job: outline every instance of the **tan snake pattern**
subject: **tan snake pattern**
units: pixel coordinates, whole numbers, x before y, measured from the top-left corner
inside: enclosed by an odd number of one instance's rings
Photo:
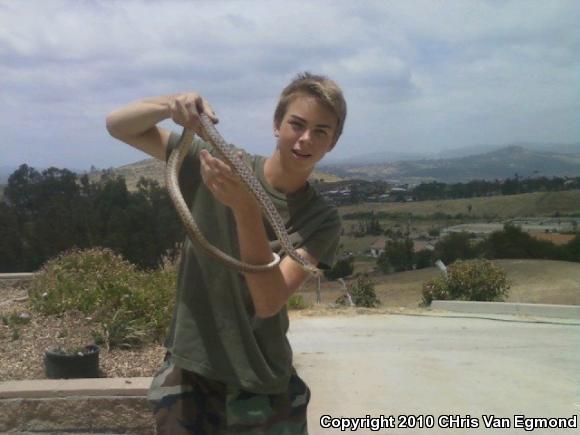
[[[201,124],[205,138],[216,150],[222,159],[235,171],[251,194],[256,198],[265,216],[270,223],[280,243],[282,250],[305,270],[314,275],[319,275],[320,271],[294,249],[288,235],[283,221],[272,202],[270,198],[245,161],[238,156],[233,146],[227,143],[221,136],[208,116],[202,113],[200,117]],[[209,243],[196,224],[182,195],[178,182],[178,175],[184,159],[191,145],[195,132],[185,127],[177,146],[171,153],[166,165],[165,178],[167,189],[177,212],[186,229],[190,239],[200,247],[209,255],[217,259],[228,267],[241,272],[255,273],[268,271],[277,266],[280,258],[275,254],[275,261],[265,265],[256,265],[245,263],[225,253]]]

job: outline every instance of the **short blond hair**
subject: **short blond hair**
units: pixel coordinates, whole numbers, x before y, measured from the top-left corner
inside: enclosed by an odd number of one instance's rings
[[[341,89],[336,83],[325,76],[312,74],[308,72],[304,72],[298,74],[286,88],[282,91],[274,115],[274,124],[279,128],[289,105],[298,95],[307,95],[315,98],[334,113],[337,118],[337,127],[335,134],[334,141],[336,142],[342,133],[347,112],[347,106]]]

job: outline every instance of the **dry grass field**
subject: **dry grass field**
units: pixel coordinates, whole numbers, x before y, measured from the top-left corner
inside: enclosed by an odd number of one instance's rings
[[[349,213],[372,211],[376,212],[399,213],[417,215],[429,215],[439,212],[451,215],[461,214],[468,215],[468,205],[472,206],[470,216],[475,217],[482,217],[487,216],[499,218],[512,218],[524,216],[552,216],[556,211],[562,214],[580,213],[580,190],[570,190],[558,192],[541,192],[513,195],[447,200],[413,202],[401,203],[369,203],[340,207],[341,215]]]
[[[545,260],[522,260],[507,259],[492,261],[503,269],[512,285],[506,302],[580,305],[580,263]],[[413,271],[400,272],[389,275],[370,274],[383,308],[418,308],[422,298],[422,284],[441,272],[436,268],[429,268]],[[326,304],[333,303],[341,294],[341,285],[337,282],[323,282],[321,286],[322,303]],[[300,293],[309,304],[315,304],[315,297],[316,283],[311,280],[305,285]],[[365,269],[369,270],[373,266],[368,262]],[[347,284],[353,279],[346,280]],[[362,269],[355,269],[356,273]]]

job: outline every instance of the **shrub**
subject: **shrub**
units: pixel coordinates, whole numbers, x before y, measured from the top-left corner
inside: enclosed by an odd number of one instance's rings
[[[347,290],[350,294],[354,304],[358,307],[374,308],[380,305],[380,301],[377,297],[373,284],[367,276],[360,276],[353,284],[349,284]],[[336,299],[336,304],[341,305],[349,305],[345,294]]]
[[[304,299],[302,295],[294,293],[290,297],[287,302],[287,306],[289,310],[300,310],[308,308],[308,305]]]
[[[507,295],[510,285],[503,270],[488,260],[459,260],[447,267],[447,277],[441,275],[423,284],[423,305],[429,305],[434,299],[445,300],[493,301],[502,301]]]
[[[424,250],[419,251],[414,254],[415,267],[417,270],[425,268],[432,267],[434,262],[433,255],[433,251],[426,249],[422,249]]]
[[[334,266],[330,270],[326,270],[323,272],[325,277],[330,280],[334,280],[346,277],[352,274],[354,270],[354,256],[349,256],[344,258],[337,260]]]
[[[478,257],[478,248],[471,243],[472,235],[466,232],[460,232],[458,233],[453,233],[449,234],[440,240],[435,246],[435,253],[436,257],[441,259],[445,264],[449,264],[459,259],[472,259]]]
[[[561,260],[565,258],[565,250],[548,241],[538,240],[518,227],[511,224],[505,224],[503,230],[494,232],[489,236],[484,245],[486,258],[531,258]]]
[[[38,312],[48,315],[60,315],[68,311],[79,311],[90,317],[99,325],[100,329],[92,334],[109,347],[130,347],[142,345],[151,340],[160,341],[164,335],[171,317],[175,284],[175,272],[172,265],[149,273],[139,271],[131,264],[109,249],[94,248],[86,250],[75,249],[64,253],[48,261],[32,281],[29,293],[32,308]]]
[[[571,240],[564,246],[564,249],[566,257],[565,258],[569,261],[580,262],[580,232]]]
[[[441,232],[440,229],[436,228],[430,228],[428,232],[429,236],[434,237],[439,237]]]
[[[1,315],[2,323],[10,329],[11,333],[11,340],[14,341],[20,339],[20,326],[28,324],[30,321],[30,316],[26,313],[13,312],[2,316]]]
[[[386,242],[384,251],[377,260],[377,266],[381,272],[387,274],[393,272],[399,272],[413,269],[413,242],[410,238],[406,237],[403,239],[393,240],[389,240]]]

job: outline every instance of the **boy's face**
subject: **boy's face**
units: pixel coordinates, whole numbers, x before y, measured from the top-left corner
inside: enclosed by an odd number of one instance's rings
[[[288,106],[286,112],[279,126],[274,125],[274,134],[278,139],[277,148],[281,155],[282,161],[302,171],[312,170],[317,162],[321,160],[327,152],[331,150],[335,143],[334,137],[337,126],[337,119],[333,112],[324,106],[315,98],[311,96],[299,95]]]

